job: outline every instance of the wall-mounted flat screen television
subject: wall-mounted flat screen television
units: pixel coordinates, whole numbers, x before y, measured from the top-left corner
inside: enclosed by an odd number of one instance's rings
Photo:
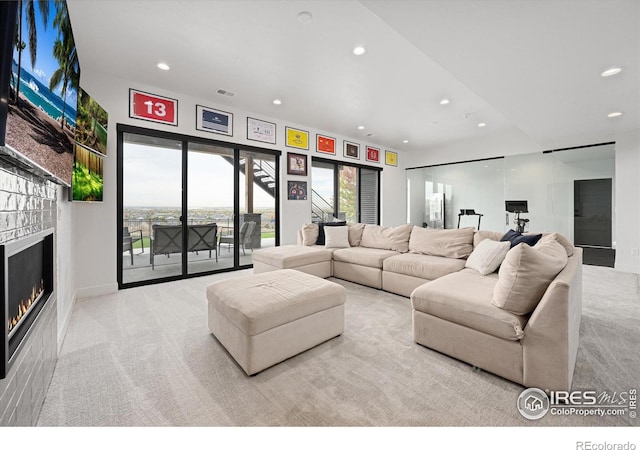
[[[50,175],[52,180],[67,186],[71,186],[76,118],[77,90],[79,86],[80,69],[66,1],[29,1],[11,2],[17,9],[15,32],[13,42],[7,117],[6,121],[5,146],[10,152],[14,152],[25,158],[30,166],[34,166]]]

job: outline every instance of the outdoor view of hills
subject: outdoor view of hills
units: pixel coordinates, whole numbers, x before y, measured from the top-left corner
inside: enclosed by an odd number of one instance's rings
[[[123,213],[124,226],[128,226],[130,230],[134,230],[141,229],[146,236],[152,223],[157,223],[165,224],[178,223],[181,215],[181,208],[177,207],[125,207]],[[233,224],[233,207],[205,207],[203,208],[195,208],[189,209],[187,221],[191,224],[211,223],[215,222],[220,227],[231,227]],[[275,208],[254,208],[254,214],[261,214],[261,226],[263,233],[275,230]]]

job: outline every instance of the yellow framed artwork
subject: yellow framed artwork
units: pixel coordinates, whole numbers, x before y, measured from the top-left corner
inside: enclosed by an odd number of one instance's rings
[[[285,127],[286,142],[286,146],[289,147],[308,150],[309,146],[308,140],[309,138],[309,132],[289,127]]]
[[[396,152],[388,151],[389,150],[385,151],[385,161],[386,165],[395,166],[397,166],[397,154]]]

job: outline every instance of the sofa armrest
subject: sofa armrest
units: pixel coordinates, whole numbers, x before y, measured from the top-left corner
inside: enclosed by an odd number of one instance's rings
[[[532,314],[524,330],[524,336],[521,341],[523,348],[523,384],[528,387],[537,387],[541,389],[560,390],[570,390],[577,356],[582,306],[582,249],[576,247],[576,252],[570,257],[566,266],[549,285],[540,302]]]

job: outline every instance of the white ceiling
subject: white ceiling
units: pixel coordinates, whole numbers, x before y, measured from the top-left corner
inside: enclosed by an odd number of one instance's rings
[[[67,0],[81,66],[85,70],[98,71],[201,99],[203,104],[224,105],[359,139],[395,150],[426,151],[433,146],[517,129],[545,150],[614,140],[616,132],[639,128],[640,118],[640,2],[636,0],[321,0],[310,1],[298,0],[152,0]],[[623,65],[623,73],[606,79],[599,75],[605,68]],[[300,23],[297,15],[304,10],[314,15],[311,23]],[[356,45],[364,45],[368,51],[359,58],[351,52]],[[155,68],[160,60],[171,65],[167,73]],[[237,93],[233,98],[215,93],[219,88]],[[611,111],[622,111],[624,116],[612,120],[606,116]],[[452,100],[448,106],[438,104],[445,97]],[[276,98],[283,100],[279,107],[271,102]]]

